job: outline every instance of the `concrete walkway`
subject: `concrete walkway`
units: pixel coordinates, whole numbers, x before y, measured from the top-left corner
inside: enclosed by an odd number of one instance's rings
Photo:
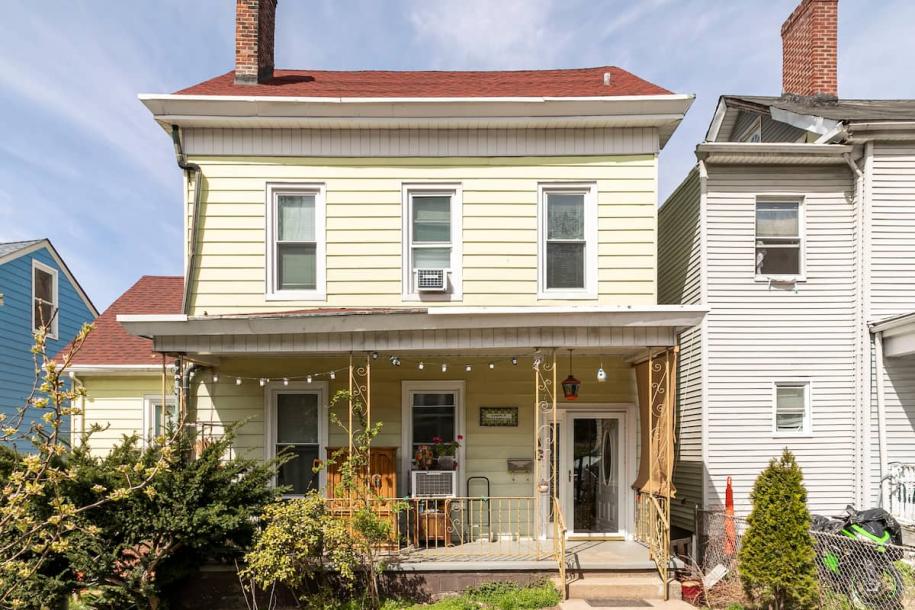
[[[654,608],[669,610],[696,610],[694,606],[679,600],[670,600],[666,601],[658,600],[638,600],[636,605],[626,605],[628,600],[595,600],[571,599],[562,602],[559,607],[563,610],[592,610],[596,608],[611,608],[614,610],[644,610]]]

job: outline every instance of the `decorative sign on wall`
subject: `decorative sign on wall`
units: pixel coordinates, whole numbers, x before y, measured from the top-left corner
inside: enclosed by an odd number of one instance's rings
[[[480,407],[480,427],[518,427],[518,407]]]

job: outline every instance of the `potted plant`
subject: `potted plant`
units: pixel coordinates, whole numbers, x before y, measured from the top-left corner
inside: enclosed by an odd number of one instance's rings
[[[433,448],[437,461],[439,470],[455,470],[457,463],[455,458],[461,442],[463,439],[463,435],[457,435],[455,440],[446,442],[440,437],[433,437]]]
[[[430,470],[435,459],[435,455],[431,447],[427,445],[420,445],[416,450],[414,456],[414,462],[417,470]]]

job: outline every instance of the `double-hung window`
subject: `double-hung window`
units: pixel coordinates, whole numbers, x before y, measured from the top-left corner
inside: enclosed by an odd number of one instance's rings
[[[326,297],[325,282],[325,253],[326,249],[325,228],[324,189],[319,185],[304,186],[271,185],[268,189],[268,211],[267,218],[268,258],[267,297],[279,300],[322,300]]]
[[[56,270],[33,259],[32,266],[32,330],[36,331],[42,328],[46,329],[48,338],[56,339],[58,335],[58,275]]]
[[[540,192],[539,249],[539,298],[597,298],[597,205],[594,185],[541,185]]]
[[[277,473],[277,485],[290,488],[287,493],[294,495],[303,495],[310,491],[320,489],[321,481],[320,471],[315,471],[321,456],[322,447],[326,444],[325,436],[325,424],[322,405],[324,398],[324,390],[288,390],[286,385],[282,389],[272,389],[269,393],[270,419],[269,426],[272,455],[290,455],[291,459],[282,465]]]
[[[780,434],[789,433],[810,433],[810,387],[808,382],[777,382],[775,385],[774,432]]]
[[[461,259],[462,255],[461,240],[461,189],[454,185],[405,185],[404,190],[404,239],[403,298],[407,300],[424,299],[454,300],[461,298]],[[433,281],[441,271],[443,284],[440,290],[419,291],[421,275]]]
[[[803,276],[803,268],[802,207],[799,201],[784,201],[766,200],[756,202],[756,241],[755,254],[756,276],[764,278],[798,279]]]

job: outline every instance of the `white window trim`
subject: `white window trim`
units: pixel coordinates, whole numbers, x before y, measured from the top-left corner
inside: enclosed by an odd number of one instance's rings
[[[759,139],[758,143],[762,143],[761,130],[761,116],[757,116],[755,120],[739,134],[737,141],[743,143],[754,143],[749,140],[749,136],[754,133],[759,133]]]
[[[768,283],[773,281],[778,282],[806,282],[806,245],[807,241],[806,230],[805,198],[796,194],[781,196],[774,195],[760,196],[756,197],[753,208],[753,269],[755,281]],[[758,237],[756,233],[756,211],[758,203],[796,203],[798,207],[799,274],[756,274],[756,253]]]
[[[773,437],[785,437],[794,438],[809,437],[813,436],[812,413],[812,408],[813,394],[811,381],[807,378],[783,378],[777,380],[772,383],[771,392],[771,399],[772,403],[771,414],[771,429]],[[805,390],[805,399],[804,426],[802,430],[796,431],[781,431],[777,429],[777,412],[778,408],[777,395],[777,390],[779,386],[803,386]]]
[[[326,301],[326,257],[327,241],[326,218],[326,187],[324,183],[302,182],[300,183],[268,183],[266,189],[266,242],[266,258],[265,299],[269,301]],[[316,286],[314,290],[278,290],[278,284],[275,240],[277,216],[276,212],[277,198],[278,194],[306,194],[315,196],[316,279]]]
[[[598,298],[598,251],[599,245],[597,191],[596,182],[562,182],[558,183],[538,183],[538,243],[537,247],[538,259],[538,299],[585,300]],[[561,191],[576,192],[584,192],[584,205],[585,271],[584,269],[585,285],[583,289],[547,289],[546,284],[546,208],[546,197],[548,193]]]
[[[328,431],[329,420],[328,409],[328,382],[320,382],[290,381],[287,386],[282,382],[270,381],[265,386],[265,427],[265,459],[270,460],[276,456],[276,397],[283,393],[296,394],[309,393],[318,395],[318,457],[323,463],[327,461]],[[319,490],[323,494],[326,488],[326,470],[322,469],[319,474]],[[285,498],[304,497],[300,494],[284,494]],[[272,482],[276,486],[276,476]]]
[[[467,437],[465,433],[465,381],[461,380],[423,381],[411,381],[403,380],[402,385],[402,409],[401,470],[399,477],[401,487],[400,494],[405,496],[408,492],[413,454],[412,446],[413,442],[412,433],[412,394],[424,392],[454,392],[456,396],[455,429],[455,436],[464,436],[464,441],[460,443],[456,457],[458,464],[458,496],[465,495],[465,482],[463,476],[465,469],[465,447]]]
[[[402,183],[402,202],[401,206],[402,226],[402,301],[461,301],[463,297],[462,275],[463,257],[463,233],[462,228],[463,210],[463,195],[461,183],[447,182],[414,182],[410,183]],[[444,293],[419,293],[413,289],[412,240],[412,215],[411,198],[413,194],[433,195],[431,194],[447,195],[451,197],[451,248],[450,267],[447,272],[450,290]]]
[[[141,436],[141,440],[143,447],[148,446],[149,442],[152,439],[155,416],[154,405],[163,403],[161,394],[146,394],[143,398],[144,405],[143,414],[143,428]],[[171,393],[166,395],[164,403],[168,406],[176,406],[177,403],[175,395]]]
[[[35,270],[37,269],[50,274],[52,277],[52,285],[53,301],[52,305],[53,313],[53,318],[52,323],[46,335],[50,339],[58,339],[59,335],[60,301],[59,303],[59,275],[57,270],[33,258],[31,268],[31,300],[30,304],[31,312],[31,332],[35,332],[36,328],[35,307],[34,308],[36,298],[35,289]]]

